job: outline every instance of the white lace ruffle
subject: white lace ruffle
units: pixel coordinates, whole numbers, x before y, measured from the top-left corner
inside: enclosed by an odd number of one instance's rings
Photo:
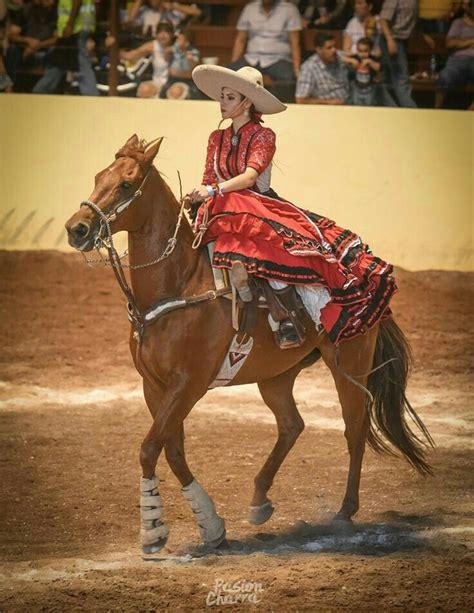
[[[296,290],[300,297],[306,310],[317,327],[321,326],[320,317],[321,310],[330,302],[330,295],[326,288],[319,285],[306,285],[304,286],[296,286]],[[270,286],[275,289],[282,289],[288,285],[279,281],[269,280]]]

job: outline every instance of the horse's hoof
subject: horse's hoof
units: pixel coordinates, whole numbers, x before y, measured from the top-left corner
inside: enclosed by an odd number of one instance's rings
[[[226,531],[225,526],[221,535],[215,539],[211,541],[205,541],[205,546],[214,549],[218,548],[223,542],[225,540],[226,536]]]
[[[353,526],[353,522],[350,516],[348,516],[340,512],[335,514],[332,520],[332,524],[338,527],[344,528],[345,527],[349,527]]]
[[[166,544],[168,539],[167,538],[163,538],[161,539],[160,539],[154,543],[146,545],[142,545],[142,550],[143,554],[148,555],[157,553],[161,551]]]
[[[270,501],[258,506],[250,506],[249,513],[249,523],[256,525],[260,525],[264,523],[269,520],[273,513],[274,509]]]

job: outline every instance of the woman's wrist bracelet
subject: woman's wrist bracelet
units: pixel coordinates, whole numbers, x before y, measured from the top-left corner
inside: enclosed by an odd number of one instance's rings
[[[222,195],[223,193],[221,186],[216,182],[217,183],[213,183],[212,186],[211,186],[214,191],[214,194]]]

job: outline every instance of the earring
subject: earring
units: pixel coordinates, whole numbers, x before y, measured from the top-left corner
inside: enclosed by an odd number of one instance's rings
[[[244,114],[247,118],[249,115],[249,110],[247,109],[245,109]]]

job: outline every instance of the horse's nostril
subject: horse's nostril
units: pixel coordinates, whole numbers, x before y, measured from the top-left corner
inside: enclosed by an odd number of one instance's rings
[[[88,235],[90,227],[85,224],[81,223],[78,223],[75,228],[73,228],[74,235],[79,239],[83,239],[84,238]]]

